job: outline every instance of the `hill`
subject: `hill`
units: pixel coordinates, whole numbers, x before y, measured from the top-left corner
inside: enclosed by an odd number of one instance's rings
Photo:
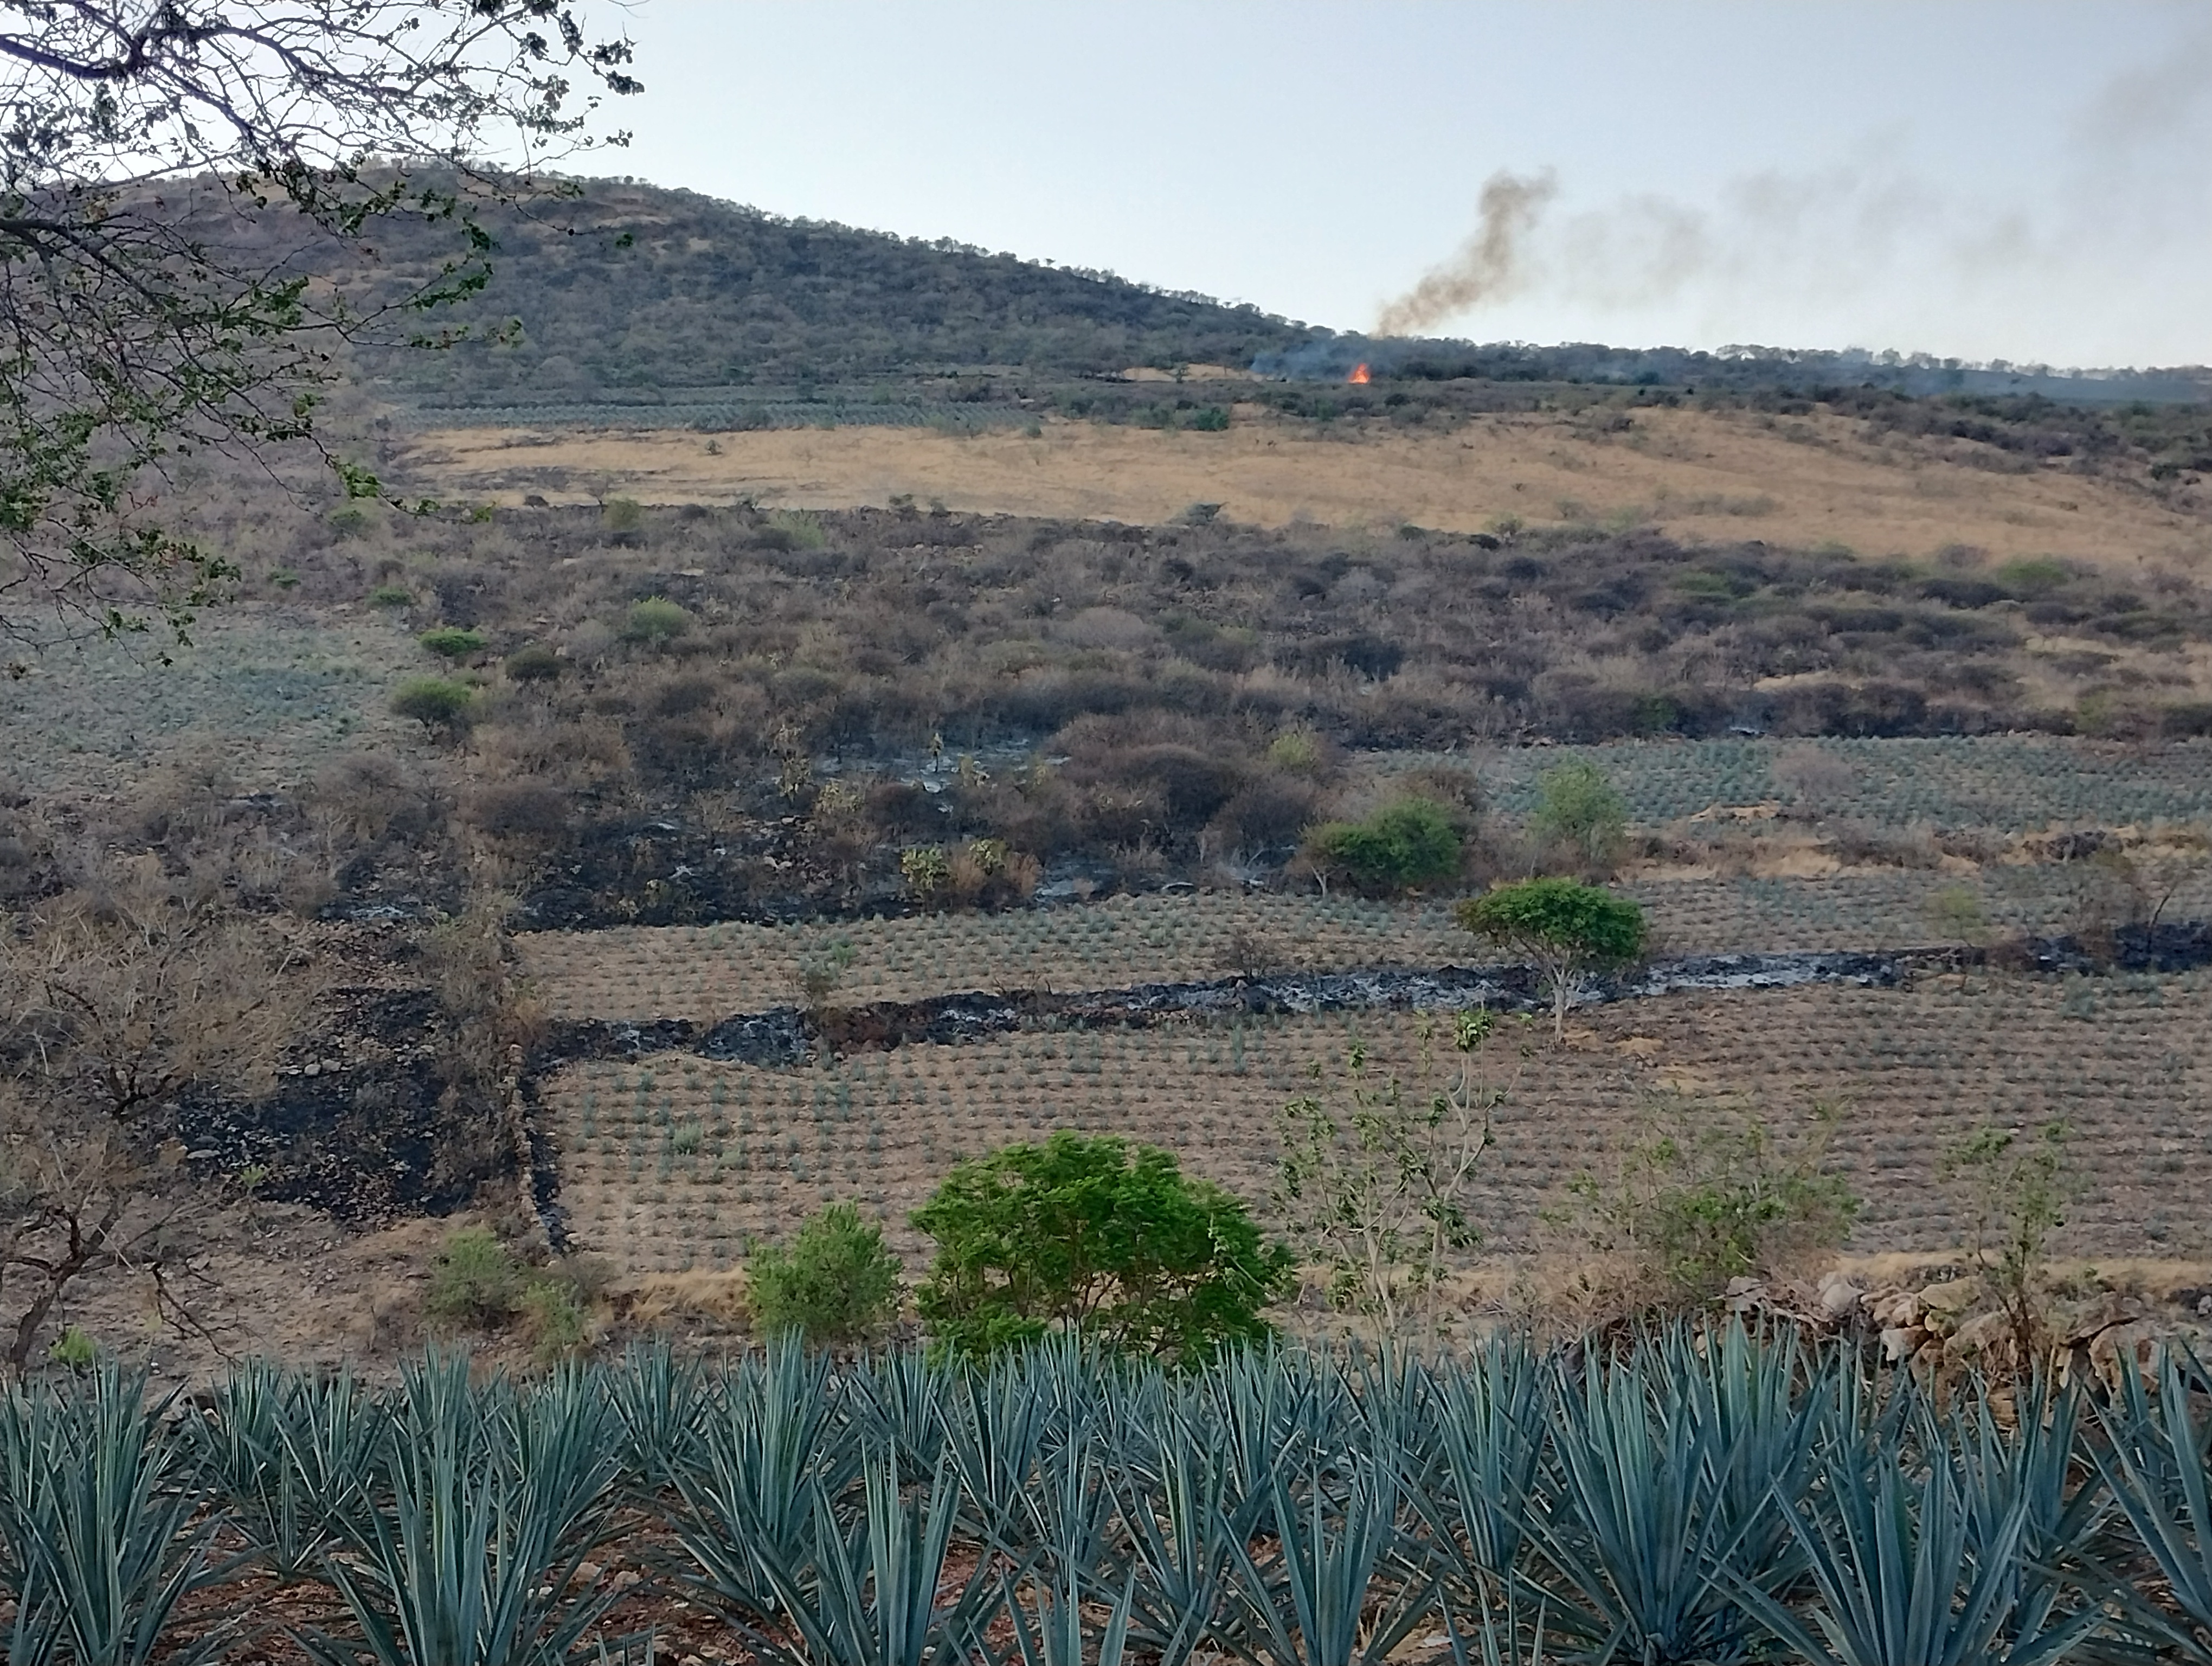
[[[1829,398],[1838,389],[2041,404],[2200,404],[2212,399],[2212,372],[2203,368],[2086,374],[1879,353],[1732,348],[1718,351],[1366,338],[1092,271],[1021,259],[945,240],[906,239],[820,221],[787,219],[690,192],[627,179],[584,182],[574,200],[490,214],[496,276],[489,289],[453,310],[471,338],[442,354],[386,348],[368,354],[362,366],[380,392],[404,404],[456,414],[532,406],[580,413],[601,406],[633,414],[672,406],[681,421],[711,426],[775,425],[790,404],[879,409],[989,404],[1007,396],[1007,381],[1066,405],[1066,385],[1141,368],[1220,367],[1267,380],[1342,382],[1358,364],[1407,386],[1444,383],[1664,389],[1733,398],[1763,392]],[[362,273],[374,284],[427,274],[451,250],[451,228],[398,218],[385,225]]]
[[[867,398],[875,381],[1011,368],[1057,378],[1200,361],[1245,365],[1262,351],[1287,350],[1311,337],[1304,325],[1193,295],[1164,292],[1103,273],[1061,269],[949,241],[911,240],[819,222],[787,220],[687,192],[615,181],[592,183],[579,198],[535,216],[505,210],[487,222],[497,244],[493,286],[454,313],[477,337],[443,354],[388,350],[371,356],[365,368],[395,398],[441,405],[501,404],[532,398],[575,401],[722,390],[737,398],[851,389]],[[394,222],[375,253],[397,275],[414,271],[447,248],[451,235]]]

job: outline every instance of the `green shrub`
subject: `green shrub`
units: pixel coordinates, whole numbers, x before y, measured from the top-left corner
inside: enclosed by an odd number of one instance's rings
[[[71,1371],[87,1371],[96,1363],[98,1350],[90,1335],[74,1323],[65,1325],[60,1335],[48,1351],[49,1362]]]
[[[634,534],[642,525],[642,508],[635,500],[618,497],[606,501],[602,507],[602,521],[606,530],[617,535]]]
[[[1308,854],[1316,865],[1339,870],[1363,890],[1397,891],[1449,881],[1459,875],[1464,859],[1463,831],[1446,807],[1425,799],[1406,798],[1385,806],[1362,822],[1324,824],[1309,834]]]
[[[1244,1203],[1209,1182],[1182,1176],[1173,1155],[1154,1147],[1061,1131],[1040,1144],[1018,1144],[957,1165],[912,1220],[938,1244],[936,1259],[917,1302],[941,1350],[973,1356],[1030,1341],[1056,1329],[1077,1329],[1111,1349],[1195,1364],[1231,1343],[1261,1341],[1272,1334],[1261,1312],[1289,1292],[1295,1274],[1290,1250],[1262,1238]]]
[[[1571,761],[1547,771],[1539,781],[1539,804],[1530,830],[1539,847],[1550,860],[1566,862],[1586,873],[1609,874],[1618,865],[1626,839],[1628,820],[1626,801],[1600,769],[1586,761]]]
[[[1191,429],[1202,432],[1224,432],[1231,426],[1229,410],[1217,405],[1208,405],[1194,411],[1187,420],[1187,426]]]
[[[688,610],[665,597],[654,596],[634,602],[628,611],[622,634],[629,641],[650,643],[659,643],[687,634],[695,620]]]
[[[805,511],[777,510],[769,516],[769,528],[781,536],[777,541],[781,548],[805,551],[817,550],[826,546],[827,535],[816,514]]]
[[[1652,1110],[1640,1134],[1621,1155],[1618,1172],[1605,1183],[1586,1174],[1570,1184],[1595,1248],[1629,1256],[1644,1294],[1668,1304],[1694,1304],[1719,1297],[1735,1278],[1800,1271],[1844,1243],[1861,1202],[1842,1179],[1825,1170],[1833,1112],[1815,1106],[1808,1132],[1786,1141],[1747,1110],[1731,1111],[1686,1100]]]
[[[1319,773],[1324,762],[1321,742],[1311,731],[1295,729],[1280,733],[1269,743],[1266,755],[1269,766],[1285,773],[1309,775]]]
[[[576,1286],[567,1280],[553,1277],[529,1279],[520,1295],[519,1308],[530,1337],[532,1356],[544,1365],[580,1356],[588,1347],[589,1334],[583,1300]]]
[[[565,668],[557,651],[544,644],[532,643],[525,646],[507,656],[503,663],[504,672],[509,680],[524,684],[550,681],[557,678]]]
[[[413,593],[404,586],[387,583],[377,587],[369,592],[366,599],[370,606],[384,610],[393,610],[412,606],[414,600]]]
[[[431,730],[452,730],[464,726],[471,714],[476,691],[465,683],[447,678],[427,677],[410,679],[401,684],[392,698],[392,709],[401,717],[417,721]]]
[[[828,1344],[864,1341],[881,1334],[896,1311],[901,1285],[900,1265],[886,1246],[879,1224],[864,1219],[852,1204],[831,1204],[808,1219],[786,1247],[760,1250],[748,1261],[747,1274],[752,1312],[757,1327],[770,1334],[797,1333],[811,1342]]]
[[[526,1270],[514,1255],[487,1228],[468,1226],[449,1235],[433,1269],[424,1306],[426,1316],[437,1324],[462,1328],[489,1329],[505,1322],[520,1309],[527,1285]]]
[[[2073,575],[2069,568],[2060,561],[2047,557],[2017,559],[1998,567],[1992,575],[1994,581],[2017,595],[2029,597],[2041,596],[2066,585]]]
[[[418,636],[418,643],[426,650],[441,658],[456,661],[467,659],[481,652],[486,641],[481,632],[471,628],[443,626],[424,632]]]

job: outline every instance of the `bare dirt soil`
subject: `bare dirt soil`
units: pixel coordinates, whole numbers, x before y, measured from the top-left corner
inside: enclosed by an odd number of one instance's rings
[[[2169,565],[2192,571],[2212,562],[2212,525],[2132,485],[2047,465],[2022,472],[2019,459],[1970,441],[1875,440],[1849,418],[1650,410],[1619,432],[1547,415],[1478,416],[1450,434],[1358,433],[1266,420],[1243,421],[1222,433],[1161,431],[1052,420],[1035,435],[861,427],[706,435],[686,431],[574,432],[481,429],[423,433],[408,453],[409,470],[444,494],[513,504],[534,493],[556,504],[624,496],[657,503],[756,502],[813,509],[885,505],[901,495],[960,511],[1160,524],[1199,502],[1219,504],[1224,518],[1257,525],[1416,526],[1476,532],[1512,516],[1533,526],[1589,521],[1656,526],[1676,538],[1735,542],[1750,537],[1800,548],[1840,543],[1863,554],[1926,558],[1950,545],[1966,544],[1999,559],[2058,556],[2120,569]]]

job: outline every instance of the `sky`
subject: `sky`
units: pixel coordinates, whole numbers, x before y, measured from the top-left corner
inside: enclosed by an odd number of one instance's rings
[[[637,176],[787,215],[965,243],[1237,301],[1334,330],[1371,330],[1431,270],[1466,276],[1418,331],[1475,340],[1878,349],[2074,367],[2212,363],[2212,0],[1942,0],[1705,3],[1703,0],[1358,0],[1358,4],[1230,0],[631,0],[627,19],[647,90],[617,112],[635,141],[588,170]],[[1467,253],[1500,179],[1510,222]]]

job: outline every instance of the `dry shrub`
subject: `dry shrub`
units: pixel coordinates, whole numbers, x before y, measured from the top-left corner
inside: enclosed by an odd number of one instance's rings
[[[1028,901],[1042,879],[1042,866],[1032,854],[1011,849],[1002,840],[981,838],[950,853],[945,888],[948,900],[955,906],[994,909]]]
[[[1214,850],[1247,851],[1296,845],[1305,830],[1322,814],[1325,796],[1316,782],[1305,777],[1270,773],[1248,782],[1227,800],[1206,828],[1206,841]]]
[[[467,813],[471,826],[490,836],[537,845],[550,844],[561,839],[569,830],[574,819],[574,807],[569,795],[556,786],[541,781],[520,780],[490,784],[479,787],[470,800]]]
[[[1856,768],[1845,758],[1832,751],[1813,745],[1795,745],[1784,750],[1771,767],[1774,781],[1801,806],[1820,815],[1846,803],[1857,787],[1858,776]]]
[[[1923,826],[1899,831],[1854,820],[1838,823],[1827,834],[1828,848],[1846,866],[1898,868],[1923,871],[1937,870],[1942,866],[1945,852],[1932,830]]]
[[[192,1213],[159,1152],[172,1102],[193,1088],[248,1096],[268,1089],[283,1049],[312,1014],[321,984],[313,963],[272,921],[198,903],[150,856],[98,867],[82,887],[33,909],[0,937],[0,1304],[12,1329],[6,1358],[20,1371],[67,1288],[80,1276],[115,1264],[149,1266],[159,1304],[173,1300],[149,1246],[159,1237],[174,1257]]]
[[[335,845],[345,848],[377,845],[391,836],[410,836],[427,830],[434,813],[432,793],[417,771],[403,759],[386,752],[355,751],[333,757],[319,769],[306,798],[310,812]]]
[[[696,1270],[675,1274],[650,1274],[611,1286],[606,1292],[634,1325],[653,1329],[680,1316],[706,1316],[732,1326],[744,1326],[751,1317],[748,1281],[743,1270],[720,1272]]]

